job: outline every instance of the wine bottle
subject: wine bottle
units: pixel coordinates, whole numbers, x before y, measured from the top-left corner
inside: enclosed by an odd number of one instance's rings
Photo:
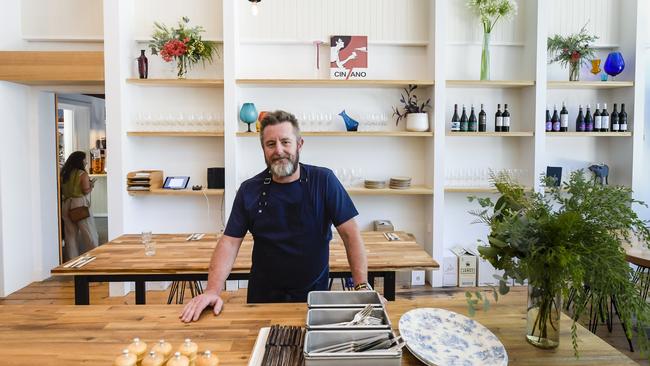
[[[583,112],[582,105],[579,105],[579,112],[576,121],[576,131],[579,132],[584,132],[586,131],[585,118],[583,114]]]
[[[457,104],[454,104],[454,113],[451,120],[451,132],[456,132],[460,131],[460,123],[458,114],[457,109]]]
[[[486,132],[487,125],[486,112],[484,111],[484,107],[482,103],[481,106],[481,111],[480,109],[478,120],[479,120],[478,124],[479,132]]]
[[[510,120],[511,120],[509,111],[508,110],[508,104],[504,104],[504,111],[502,114],[503,121],[502,122],[502,132],[509,132],[510,130]]]
[[[590,105],[588,104],[586,108],[585,121],[585,130],[583,131],[589,132],[593,132],[594,123],[593,122],[593,118],[590,111]]]
[[[600,105],[601,104],[597,103],[597,106],[593,116],[594,122],[594,126],[593,131],[596,132],[600,132],[601,130],[602,123],[602,119],[600,111]]]
[[[460,120],[460,131],[463,132],[467,132],[468,130],[468,118],[466,113],[466,109],[464,105],[462,107],[462,114]]]
[[[468,131],[471,132],[476,132],[477,130],[477,118],[474,110],[474,106],[472,104],[471,108],[470,117],[469,115]]]
[[[608,132],[609,130],[609,114],[607,110],[607,103],[604,103],[603,108],[601,112],[601,120],[602,118],[601,127],[601,132]]]
[[[547,132],[551,132],[552,130],[552,119],[547,105],[546,114],[546,118],[545,131]]]
[[[560,112],[560,132],[567,132],[568,130],[568,119],[569,115],[564,102],[562,104],[562,108]]]
[[[495,115],[495,132],[500,132],[502,131],[503,121],[502,113],[500,109],[500,104],[498,104],[497,111]]]
[[[621,111],[619,114],[619,132],[627,132],[628,128],[627,119],[627,114],[625,111],[625,104],[621,102]]]
[[[618,104],[614,103],[613,111],[610,118],[611,118],[611,131],[614,132],[618,132],[620,131],[619,120],[619,114],[617,111],[617,105]]]
[[[554,111],[553,115],[551,119],[552,125],[551,127],[553,132],[559,132],[560,130],[560,119],[558,115],[557,107],[558,106],[554,105]]]

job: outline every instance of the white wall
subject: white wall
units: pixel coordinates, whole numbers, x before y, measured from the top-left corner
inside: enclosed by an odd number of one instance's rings
[[[32,183],[32,167],[34,154],[31,150],[33,146],[32,129],[28,122],[29,88],[0,81],[0,108],[7,114],[2,123],[8,125],[0,136],[0,185],[2,200],[2,246],[3,292],[0,296],[4,296],[24,286],[32,279],[33,259],[34,228],[32,224],[34,197]]]

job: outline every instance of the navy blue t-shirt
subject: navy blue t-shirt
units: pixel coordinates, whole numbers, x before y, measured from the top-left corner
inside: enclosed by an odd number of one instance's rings
[[[301,164],[301,178],[296,181],[284,184],[273,182],[267,185],[263,182],[270,176],[267,170],[242,183],[236,195],[231,213],[224,234],[229,236],[241,238],[250,230],[254,240],[252,278],[272,277],[270,286],[282,287],[289,286],[308,286],[328,273],[329,242],[332,238],[331,225],[338,226],[359,214],[347,192],[330,169]]]

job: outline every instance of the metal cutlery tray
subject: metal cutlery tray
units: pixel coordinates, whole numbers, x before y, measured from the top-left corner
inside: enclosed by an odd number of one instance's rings
[[[377,307],[383,308],[379,295],[376,291],[313,291],[308,294],[307,304],[309,308],[355,308],[358,310],[370,304]]]
[[[349,321],[353,319],[355,315],[359,312],[359,308],[313,308],[308,310],[307,314],[306,325],[307,330],[342,330],[346,331],[351,330],[378,330],[382,329],[391,330],[391,322],[384,308],[374,308],[370,315],[382,320],[382,324],[378,325],[354,325],[350,326],[340,325],[331,325],[331,324]]]
[[[391,330],[348,330],[344,331],[330,330],[319,331],[313,330],[307,332],[304,341],[304,350],[305,366],[328,366],[332,365],[341,366],[401,366],[402,349],[393,351],[366,353],[362,352],[358,353],[311,353],[311,351],[328,346],[345,342],[358,340],[382,334],[386,334],[390,340],[395,337]]]

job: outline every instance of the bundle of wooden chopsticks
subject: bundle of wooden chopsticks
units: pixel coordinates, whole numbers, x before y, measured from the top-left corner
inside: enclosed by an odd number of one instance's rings
[[[295,326],[287,326],[273,325],[270,330],[266,343],[263,359],[261,365],[264,366],[302,366],[304,362],[303,348],[305,332],[301,327]]]

